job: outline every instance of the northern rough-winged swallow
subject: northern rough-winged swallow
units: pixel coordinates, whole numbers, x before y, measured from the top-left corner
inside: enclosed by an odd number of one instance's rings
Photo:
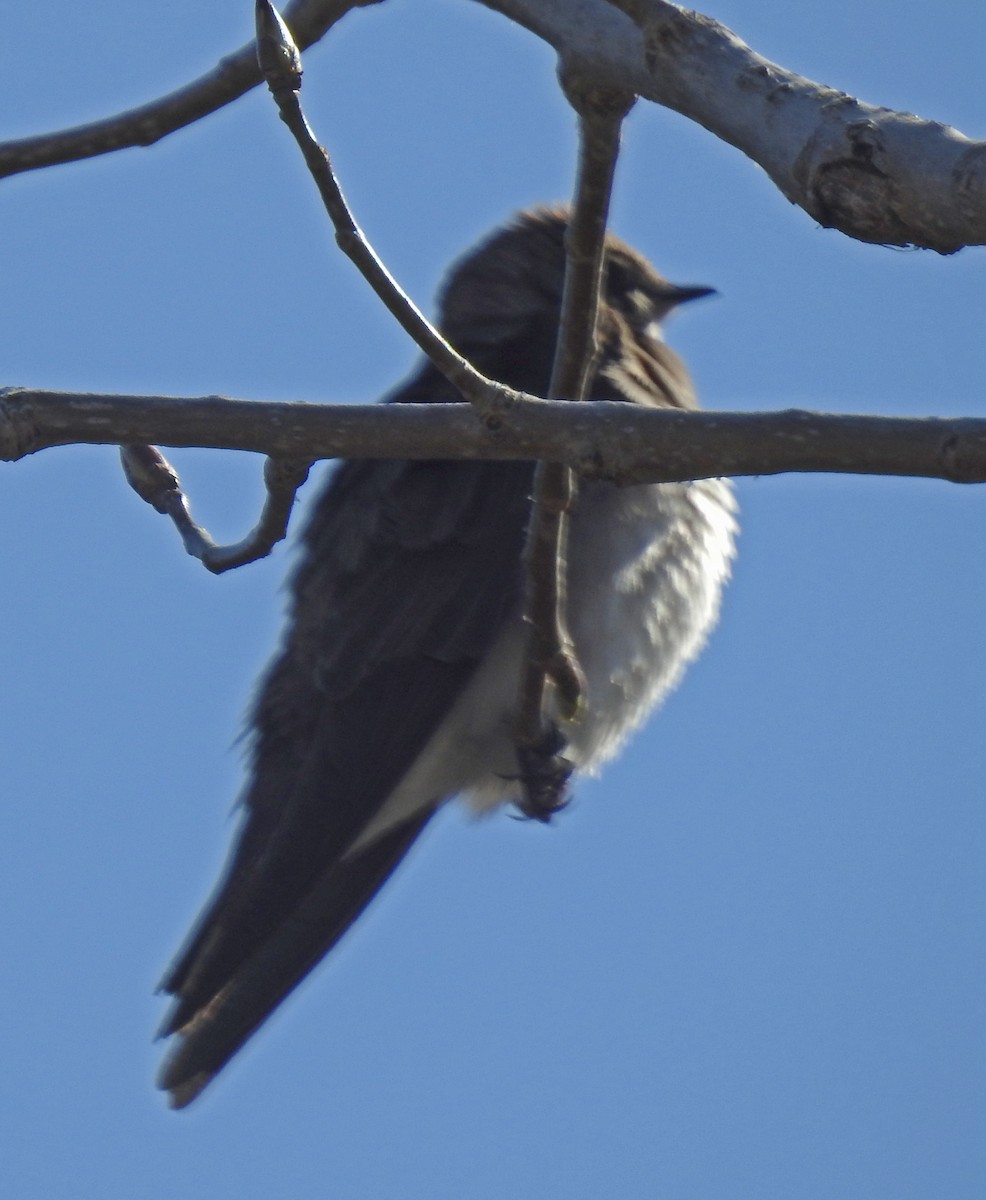
[[[530,462],[348,461],[335,472],[315,505],[303,539],[284,644],[264,676],[252,714],[252,770],[243,801],[245,813],[224,877],[162,986],[176,998],[162,1032],[176,1038],[159,1078],[176,1108],[190,1103],[359,916],[443,802],[459,793],[479,811],[520,799],[513,735],[524,636],[521,617],[522,553],[534,467]],[[566,743],[563,754],[577,769],[593,771],[616,752],[698,654],[715,619],[734,552],[734,498],[726,481],[620,487],[602,482],[582,482],[571,521],[568,549],[568,623],[587,686],[587,709],[573,722],[558,721]],[[440,325],[453,345],[487,375],[537,396],[548,393],[563,282],[565,211],[526,212],[455,266],[443,290]],[[672,285],[626,244],[608,237],[598,325],[601,352],[589,398],[686,409],[697,405],[683,362],[661,340],[661,321],[675,306],[713,289]],[[395,403],[458,401],[455,390],[427,361],[389,400]]]

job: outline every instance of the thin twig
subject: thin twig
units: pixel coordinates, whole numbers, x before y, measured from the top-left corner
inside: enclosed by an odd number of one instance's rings
[[[565,804],[564,791],[572,767],[561,753],[565,742],[545,709],[549,691],[557,697],[559,713],[564,720],[576,720],[585,703],[585,681],[567,625],[567,546],[569,515],[577,497],[573,469],[558,461],[541,461],[536,469],[532,509],[525,550],[526,587],[524,616],[527,627],[527,646],[522,674],[515,739],[525,795],[521,808],[525,815],[546,821]],[[632,94],[594,89],[572,75],[561,74],[563,90],[579,117],[580,157],[573,209],[566,233],[566,268],[558,338],[548,395],[572,401],[584,401],[597,357],[596,325],[605,236],[622,121],[635,100]]]
[[[268,0],[256,0],[258,59],[281,116],[299,146],[335,230],[336,243],[352,261],[396,320],[454,387],[473,405],[487,424],[496,425],[518,398],[518,393],[482,375],[443,338],[408,297],[378,257],[355,220],[336,179],[328,152],[319,144],[303,112],[298,95],[302,80],[301,56],[282,17]]]
[[[180,534],[187,553],[201,562],[212,573],[219,574],[266,556],[277,542],[286,536],[289,517],[297,491],[307,478],[311,464],[308,460],[267,458],[264,470],[267,497],[261,516],[254,530],[242,541],[225,546],[218,545],[207,531],[194,521],[177,473],[156,447],[144,443],[120,446],[121,460],[126,478],[137,494],[159,512],[170,517]]]
[[[135,146],[148,146],[223,107],[263,82],[256,58],[256,45],[252,42],[223,58],[213,70],[175,91],[133,109],[80,126],[0,143],[0,178],[53,165],[84,159]],[[299,43],[305,48],[315,43],[345,14],[355,8],[376,4],[381,0],[296,0],[286,9]]]

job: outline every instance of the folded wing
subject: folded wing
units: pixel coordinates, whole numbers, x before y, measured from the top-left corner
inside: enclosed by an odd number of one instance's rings
[[[428,797],[422,808],[347,854],[402,779],[465,687],[517,601],[531,476],[531,464],[367,461],[344,464],[318,500],[304,537],[303,558],[294,576],[292,614],[284,646],[263,680],[253,711],[252,775],[244,797],[245,818],[222,882],[161,987],[176,998],[161,1033],[180,1036],[159,1077],[177,1108],[189,1103],[356,919],[408,850],[445,796]],[[428,366],[395,400],[448,399],[447,387]]]

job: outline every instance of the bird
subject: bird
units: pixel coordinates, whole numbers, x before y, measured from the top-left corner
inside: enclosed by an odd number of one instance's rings
[[[523,554],[535,464],[528,462],[352,460],[340,464],[315,502],[302,537],[282,644],[261,680],[251,710],[249,775],[241,801],[241,820],[223,877],[160,987],[173,998],[160,1035],[172,1039],[157,1080],[175,1109],[190,1104],[359,917],[444,803],[458,795],[479,814],[524,801],[514,734],[525,642]],[[581,482],[571,516],[566,560],[568,625],[587,691],[581,713],[553,715],[566,763],[576,772],[595,773],[647,717],[703,646],[716,618],[735,554],[736,504],[729,480],[620,486],[603,480]],[[486,375],[534,396],[547,396],[559,323],[569,211],[559,205],[523,211],[452,267],[440,297],[440,328],[452,345]],[[625,242],[606,234],[597,331],[598,355],[587,398],[671,409],[698,407],[685,363],[662,339],[662,322],[676,306],[713,293],[712,287],[673,285]],[[427,359],[386,403],[460,402],[454,388]]]

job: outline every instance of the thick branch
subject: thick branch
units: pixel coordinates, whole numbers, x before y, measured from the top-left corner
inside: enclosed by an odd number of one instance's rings
[[[769,413],[695,412],[651,409],[606,401],[576,404],[523,399],[511,411],[509,428],[485,429],[469,405],[323,405],[235,400],[216,396],[197,399],[48,392],[12,388],[0,394],[0,460],[13,461],[51,446],[141,443],[251,451],[278,458],[312,459],[335,458],[549,460],[566,462],[587,476],[629,483],[676,481],[713,477],[809,472],[927,477],[966,483],[986,482],[986,418],[912,418],[814,413],[795,409]]]
[[[661,0],[481,0],[486,5],[533,31],[554,46],[563,61],[603,86],[626,88],[691,118],[759,163],[785,196],[822,224],[865,242],[919,246],[950,254],[965,245],[986,244],[986,143],[973,141],[948,126],[864,104],[843,93],[820,85],[764,59],[719,22]]]
[[[578,70],[600,87],[626,88],[691,118],[759,163],[786,197],[822,224],[867,242],[922,246],[947,254],[967,245],[986,245],[986,143],[971,140],[949,126],[862,103],[840,91],[824,87],[763,58],[718,22],[661,0],[482,0],[483,4],[524,26],[556,48],[565,70]],[[156,141],[228,103],[261,82],[252,42],[221,61],[212,72],[172,93],[126,113],[72,129],[0,144],[0,177]],[[302,48],[318,40],[345,12],[380,0],[294,0],[284,15]]]

